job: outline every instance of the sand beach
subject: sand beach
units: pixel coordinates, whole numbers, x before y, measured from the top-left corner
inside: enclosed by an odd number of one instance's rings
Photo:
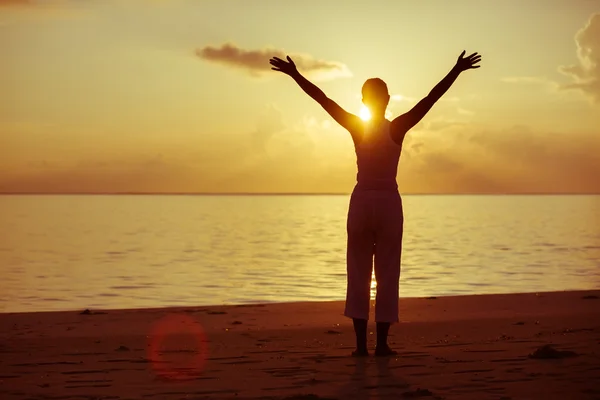
[[[391,344],[400,354],[396,357],[353,358],[349,356],[355,344],[351,321],[342,316],[343,302],[318,302],[121,310],[85,310],[54,312],[0,314],[0,397],[5,400],[20,399],[325,399],[595,399],[600,398],[600,291],[563,292],[400,299],[401,323],[391,328]],[[370,345],[374,344],[374,327],[371,323]]]

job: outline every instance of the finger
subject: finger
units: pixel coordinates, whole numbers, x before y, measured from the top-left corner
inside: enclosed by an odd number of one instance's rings
[[[466,58],[471,58],[477,55],[477,52],[475,52],[471,54]]]
[[[474,65],[469,68],[471,69],[475,69],[480,68],[480,65]]]
[[[282,72],[282,70],[278,68],[273,67],[272,69],[271,67],[272,70]]]
[[[286,56],[287,60],[291,63],[293,63],[292,59],[288,56]]]
[[[278,57],[273,57],[274,60],[280,62],[285,62],[285,61]]]
[[[462,58],[466,52],[467,51],[463,50],[459,57],[460,58]]]
[[[481,59],[481,56],[479,55],[475,56],[469,58],[472,60],[476,60]]]
[[[470,60],[471,63],[477,63],[481,61],[481,58],[477,58],[477,59]]]

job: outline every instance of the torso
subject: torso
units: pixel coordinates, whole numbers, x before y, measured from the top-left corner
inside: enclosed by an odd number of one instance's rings
[[[391,122],[386,119],[374,122],[372,121],[365,123],[363,132],[360,141],[355,142],[355,147],[358,171],[357,176],[357,188],[368,190],[397,190],[397,185],[396,180],[397,172],[402,146],[393,140],[391,134]]]

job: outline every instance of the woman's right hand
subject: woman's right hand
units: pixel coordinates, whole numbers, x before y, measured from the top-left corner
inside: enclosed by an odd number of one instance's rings
[[[295,64],[292,59],[288,56],[286,56],[288,61],[283,60],[277,57],[270,58],[270,63],[273,67],[270,69],[284,73],[290,76],[292,76],[298,72]]]

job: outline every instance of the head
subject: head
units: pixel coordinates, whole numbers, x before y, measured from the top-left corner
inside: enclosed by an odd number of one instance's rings
[[[390,97],[386,83],[382,80],[378,78],[370,78],[364,83],[362,89],[362,102],[370,111],[372,116],[383,118],[389,102]]]

